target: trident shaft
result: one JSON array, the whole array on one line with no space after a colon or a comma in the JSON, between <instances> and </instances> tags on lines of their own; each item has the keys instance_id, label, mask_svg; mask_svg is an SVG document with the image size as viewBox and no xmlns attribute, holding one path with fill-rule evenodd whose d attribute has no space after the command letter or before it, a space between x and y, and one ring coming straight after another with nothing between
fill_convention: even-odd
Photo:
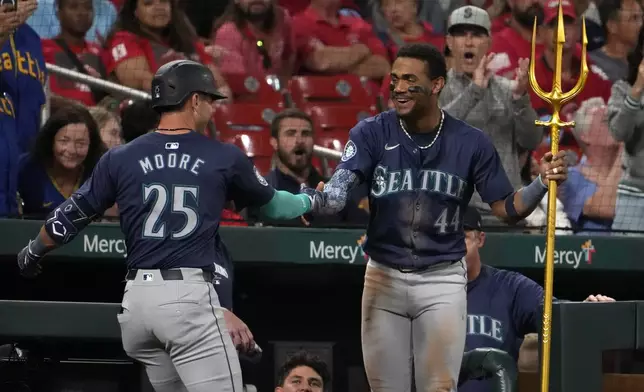
<instances>
[{"instance_id":1,"label":"trident shaft","mask_svg":"<svg viewBox=\"0 0 644 392\"><path fill-rule=\"evenodd\" d=\"M553 155L557 154L559 149L559 129L563 127L574 127L574 122L561 122L560 111L562 106L569 102L583 90L589 70L586 55L587 41L585 18L582 25L582 62L579 79L570 92L563 92L561 80L563 51L565 40L564 24L561 0L559 0L559 5L557 21L557 31L555 39L555 65L551 92L546 92L540 87L536 78L535 68L537 21L535 17L533 29L531 60L529 74L530 84L535 93L542 99L552 106L553 112L550 121L535 121L536 125L550 127L550 148ZM551 179L548 184L548 202L546 248L546 260L544 286L544 307L542 323L541 370L541 392L548 392L549 387L550 354L551 342L551 325L553 290L555 235L555 223L557 192L557 183Z\"/></svg>"}]
</instances>

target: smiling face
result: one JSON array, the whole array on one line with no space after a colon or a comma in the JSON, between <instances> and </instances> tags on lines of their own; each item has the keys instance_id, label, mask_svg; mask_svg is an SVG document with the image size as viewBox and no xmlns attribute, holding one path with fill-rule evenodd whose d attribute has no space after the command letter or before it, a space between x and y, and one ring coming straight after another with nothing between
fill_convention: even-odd
<instances>
[{"instance_id":1,"label":"smiling face","mask_svg":"<svg viewBox=\"0 0 644 392\"><path fill-rule=\"evenodd\" d=\"M170 0L138 0L135 12L136 17L142 25L151 29L162 29L169 25L172 15L172 5Z\"/></svg>"},{"instance_id":2,"label":"smiling face","mask_svg":"<svg viewBox=\"0 0 644 392\"><path fill-rule=\"evenodd\" d=\"M74 170L79 168L83 163L88 154L90 142L89 132L85 123L74 123L67 125L59 130L56 134L54 139L53 152L55 162L58 166L67 170Z\"/></svg>"},{"instance_id":3,"label":"smiling face","mask_svg":"<svg viewBox=\"0 0 644 392\"><path fill-rule=\"evenodd\" d=\"M391 99L398 115L402 117L417 116L427 112L435 104L438 94L444 85L445 81L442 77L431 80L428 73L428 65L423 61L415 58L407 57L398 57L392 65L390 91L391 89Z\"/></svg>"}]
</instances>

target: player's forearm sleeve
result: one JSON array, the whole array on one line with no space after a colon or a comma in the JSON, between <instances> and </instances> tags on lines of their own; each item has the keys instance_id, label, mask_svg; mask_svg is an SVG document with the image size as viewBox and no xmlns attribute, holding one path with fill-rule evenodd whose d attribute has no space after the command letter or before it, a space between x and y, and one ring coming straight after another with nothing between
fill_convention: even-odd
<instances>
[{"instance_id":1,"label":"player's forearm sleeve","mask_svg":"<svg viewBox=\"0 0 644 392\"><path fill-rule=\"evenodd\" d=\"M339 213L345 208L350 192L354 188L360 183L360 179L357 174L352 171L344 169L337 169L329 181L324 188L324 192L327 196L325 205L320 208L319 212L327 215Z\"/></svg>"},{"instance_id":2,"label":"player's forearm sleeve","mask_svg":"<svg viewBox=\"0 0 644 392\"><path fill-rule=\"evenodd\" d=\"M276 190L272 199L266 204L260 208L260 213L269 219L282 220L287 220L296 218L308 212L311 207L311 202L308 196L304 194L299 194L295 195L285 191Z\"/></svg>"}]
</instances>

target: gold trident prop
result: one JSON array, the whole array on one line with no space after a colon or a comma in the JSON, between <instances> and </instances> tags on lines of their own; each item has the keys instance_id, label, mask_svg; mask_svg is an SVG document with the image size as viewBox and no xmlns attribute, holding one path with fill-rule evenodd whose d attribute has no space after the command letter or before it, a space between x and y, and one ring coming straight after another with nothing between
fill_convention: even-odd
<instances>
[{"instance_id":1,"label":"gold trident prop","mask_svg":"<svg viewBox=\"0 0 644 392\"><path fill-rule=\"evenodd\" d=\"M529 74L530 84L535 93L542 99L552 106L553 112L550 121L535 121L536 125L550 127L550 148L553 155L557 154L559 149L559 129L563 127L573 127L575 122L562 122L560 116L561 107L569 102L582 91L586 82L589 71L586 56L587 41L585 18L582 24L582 64L579 79L570 92L562 92L562 85L561 80L563 48L565 41L565 36L562 6L562 0L559 0L559 5L557 21L557 31L555 39L555 65L552 86L552 90L548 93L541 89L535 76L535 61L537 22L535 17L533 29L531 58ZM551 341L551 325L553 290L555 235L555 223L557 192L557 182L551 179L548 184L548 202L546 248L546 260L544 286L544 307L542 323L541 368L541 392L548 392L549 388L550 355Z\"/></svg>"}]
</instances>

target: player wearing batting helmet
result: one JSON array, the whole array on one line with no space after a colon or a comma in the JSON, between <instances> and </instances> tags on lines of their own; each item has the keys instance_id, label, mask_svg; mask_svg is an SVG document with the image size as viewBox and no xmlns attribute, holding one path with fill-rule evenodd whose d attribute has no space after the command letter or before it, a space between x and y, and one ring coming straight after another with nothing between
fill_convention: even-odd
<instances>
[{"instance_id":1,"label":"player wearing batting helmet","mask_svg":"<svg viewBox=\"0 0 644 392\"><path fill-rule=\"evenodd\" d=\"M115 203L119 206L120 222L127 246L127 281L118 320L120 324L124 350L132 358L144 364L151 383L157 392L242 391L241 372L237 353L225 325L223 313L213 282L215 271L214 263L221 265L226 253L218 251L216 245L221 213L227 201L232 200L237 207L258 206L263 214L273 219L292 219L310 211L313 206L311 197L273 190L237 146L213 141L202 134L212 115L214 100L224 98L217 90L213 75L207 67L193 61L179 60L163 65L152 80L152 105L160 114L160 121L155 131L139 137L128 144L111 149L101 158L87 182L49 215L38 236L18 254L18 264L23 276L35 276L40 270L40 261L46 253L73 240L90 222Z\"/></svg>"},{"instance_id":2,"label":"player wearing batting helmet","mask_svg":"<svg viewBox=\"0 0 644 392\"><path fill-rule=\"evenodd\" d=\"M511 185L491 140L483 132L449 115L438 106L438 97L445 83L447 72L444 56L434 47L427 44L410 44L401 48L392 67L390 88L395 109L361 121L351 131L338 168L326 185L320 183L316 189L303 189L315 202L314 214L334 214L342 209L351 190L363 182L370 184L370 218L365 248L370 257L366 270L362 304L362 349L367 376L373 392L409 392L415 382L416 391L429 392L455 391L465 344L466 320L466 248L462 223L464 213L475 188L497 217L508 223L516 223L531 213L546 193L548 180L563 181L568 177L566 163L560 155L544 157L541 174L533 183L515 192Z\"/></svg>"}]
</instances>

